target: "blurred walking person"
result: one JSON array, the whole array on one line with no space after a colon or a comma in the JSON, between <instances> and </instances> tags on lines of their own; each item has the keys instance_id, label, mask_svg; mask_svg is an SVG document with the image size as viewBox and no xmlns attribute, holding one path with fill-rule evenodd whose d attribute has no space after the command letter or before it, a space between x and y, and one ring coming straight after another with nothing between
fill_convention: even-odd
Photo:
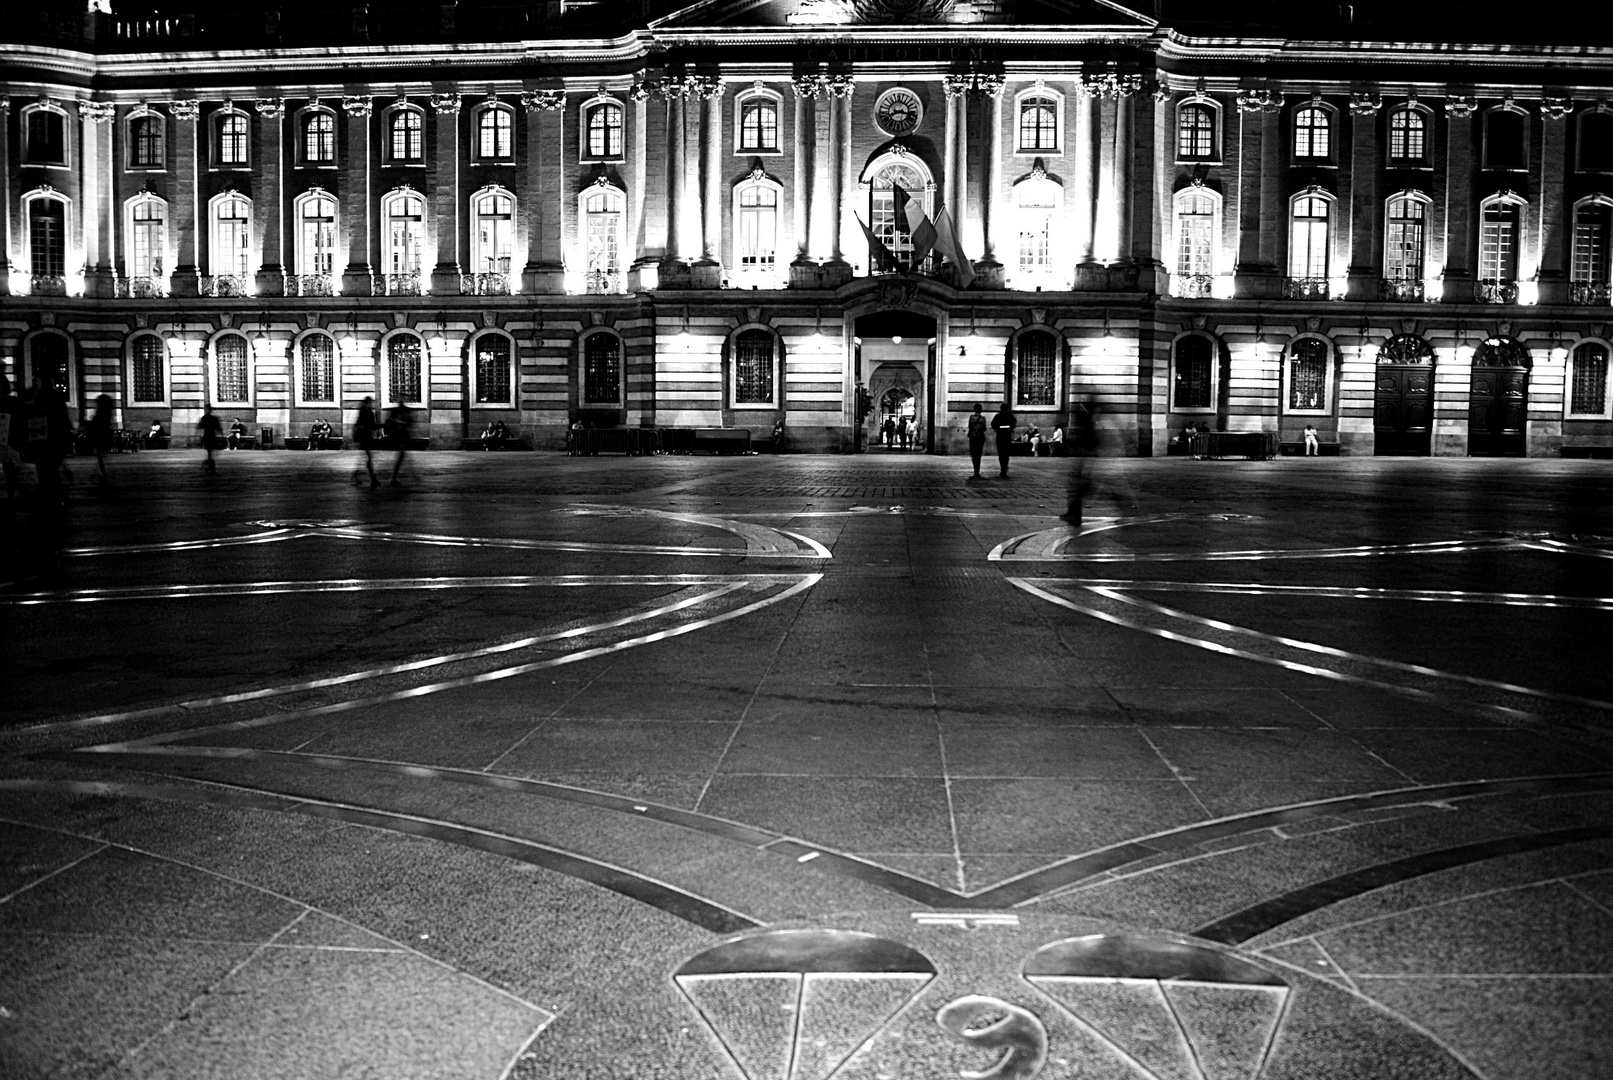
<instances>
[{"instance_id":1,"label":"blurred walking person","mask_svg":"<svg viewBox=\"0 0 1613 1080\"><path fill-rule=\"evenodd\" d=\"M988 426L988 422L983 413L983 406L977 402L968 420L967 434L970 457L972 461L974 478L979 478Z\"/></svg>"},{"instance_id":2,"label":"blurred walking person","mask_svg":"<svg viewBox=\"0 0 1613 1080\"><path fill-rule=\"evenodd\" d=\"M373 452L375 435L379 426L372 397L365 397L361 403L353 430L355 442L364 454L364 467L367 472L371 486L378 486L380 482L377 477L373 465ZM363 479L361 474L355 473L355 480Z\"/></svg>"},{"instance_id":3,"label":"blurred walking person","mask_svg":"<svg viewBox=\"0 0 1613 1080\"><path fill-rule=\"evenodd\" d=\"M220 420L212 411L211 405L206 405L202 416L197 425L206 455L205 470L208 474L217 474L214 456L222 441L222 426Z\"/></svg>"},{"instance_id":4,"label":"blurred walking person","mask_svg":"<svg viewBox=\"0 0 1613 1080\"><path fill-rule=\"evenodd\" d=\"M110 484L110 478L106 467L105 458L111 448L112 436L113 402L109 394L102 393L96 399L96 410L86 425L89 441L96 456L98 470L97 481L104 486Z\"/></svg>"},{"instance_id":5,"label":"blurred walking person","mask_svg":"<svg viewBox=\"0 0 1613 1080\"><path fill-rule=\"evenodd\" d=\"M38 474L41 505L51 508L60 508L66 502L62 476L63 463L72 440L71 425L65 397L37 376L32 381L31 393L26 406L27 440L27 456L34 464Z\"/></svg>"},{"instance_id":6,"label":"blurred walking person","mask_svg":"<svg viewBox=\"0 0 1613 1080\"><path fill-rule=\"evenodd\" d=\"M1074 404L1071 414L1069 449L1073 457L1067 492L1067 510L1061 517L1071 525L1082 524L1083 504L1094 488L1093 463L1090 459L1096 456L1099 443L1094 406L1088 401L1079 401Z\"/></svg>"},{"instance_id":7,"label":"blurred walking person","mask_svg":"<svg viewBox=\"0 0 1613 1080\"><path fill-rule=\"evenodd\" d=\"M389 412L386 428L388 438L395 443L397 454L391 476L391 485L401 486L399 475L406 456L408 445L412 434L413 412L406 404L400 402Z\"/></svg>"}]
</instances>

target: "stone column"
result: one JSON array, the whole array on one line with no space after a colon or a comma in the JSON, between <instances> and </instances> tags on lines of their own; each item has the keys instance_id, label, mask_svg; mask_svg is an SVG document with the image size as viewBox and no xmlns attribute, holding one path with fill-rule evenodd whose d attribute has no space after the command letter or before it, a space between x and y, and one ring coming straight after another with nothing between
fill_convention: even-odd
<instances>
[{"instance_id":1,"label":"stone column","mask_svg":"<svg viewBox=\"0 0 1613 1080\"><path fill-rule=\"evenodd\" d=\"M116 254L114 238L115 208L113 204L113 157L112 138L115 107L109 102L81 102L79 108L83 126L81 183L86 274L85 295L91 297L112 297L116 290Z\"/></svg>"},{"instance_id":2,"label":"stone column","mask_svg":"<svg viewBox=\"0 0 1613 1080\"><path fill-rule=\"evenodd\" d=\"M558 294L565 292L564 221L563 216L564 172L567 155L564 124L566 96L564 89L544 89L523 92L522 102L527 120L527 144L525 150L526 183L521 202L528 243L528 259L522 273L521 288L522 293Z\"/></svg>"},{"instance_id":3,"label":"stone column","mask_svg":"<svg viewBox=\"0 0 1613 1080\"><path fill-rule=\"evenodd\" d=\"M699 164L701 203L701 255L696 265L694 285L703 288L720 288L722 283L723 162L723 85L720 77L700 76L690 81L701 102Z\"/></svg>"},{"instance_id":4,"label":"stone column","mask_svg":"<svg viewBox=\"0 0 1613 1080\"><path fill-rule=\"evenodd\" d=\"M1116 259L1129 262L1133 259L1131 218L1133 197L1132 184L1135 147L1135 98L1139 86L1133 84L1131 76L1119 88L1115 109L1113 168L1114 210L1116 217Z\"/></svg>"},{"instance_id":5,"label":"stone column","mask_svg":"<svg viewBox=\"0 0 1613 1080\"><path fill-rule=\"evenodd\" d=\"M949 75L943 77L943 91L946 103L943 192L943 207L950 217L961 244L964 223L967 219L967 182L968 160L967 132L968 118L968 94L974 79L967 75ZM951 265L949 260L943 265Z\"/></svg>"},{"instance_id":6,"label":"stone column","mask_svg":"<svg viewBox=\"0 0 1613 1080\"><path fill-rule=\"evenodd\" d=\"M13 202L9 150L11 104L9 97L0 94L0 296L6 296L11 294L12 258L12 226ZM13 372L14 375L20 376L20 372Z\"/></svg>"},{"instance_id":7,"label":"stone column","mask_svg":"<svg viewBox=\"0 0 1613 1080\"><path fill-rule=\"evenodd\" d=\"M432 176L431 217L435 229L437 260L431 275L430 292L439 295L457 295L462 291L460 163L461 156L459 118L462 97L456 92L432 93L430 103L436 118Z\"/></svg>"},{"instance_id":8,"label":"stone column","mask_svg":"<svg viewBox=\"0 0 1613 1080\"><path fill-rule=\"evenodd\" d=\"M982 256L976 267L980 287L996 289L1004 287L1004 268L997 256L997 228L999 221L998 211L1002 197L1002 95L1006 78L999 74L976 75L975 85L981 100L982 162L981 166L982 188L979 212L982 242Z\"/></svg>"},{"instance_id":9,"label":"stone column","mask_svg":"<svg viewBox=\"0 0 1613 1080\"><path fill-rule=\"evenodd\" d=\"M346 116L342 171L342 199L348 245L348 264L342 276L341 293L347 296L370 296L375 292L371 259L372 220L376 212L373 196L370 128L373 111L373 100L366 96L344 96L341 106Z\"/></svg>"},{"instance_id":10,"label":"stone column","mask_svg":"<svg viewBox=\"0 0 1613 1080\"><path fill-rule=\"evenodd\" d=\"M1377 117L1382 105L1381 95L1374 93L1354 93L1349 106L1352 127L1347 272L1347 299L1363 301L1378 299L1378 284L1383 263L1379 239L1381 232L1378 208L1381 202L1376 183L1380 162Z\"/></svg>"},{"instance_id":11,"label":"stone column","mask_svg":"<svg viewBox=\"0 0 1613 1080\"><path fill-rule=\"evenodd\" d=\"M797 270L791 270L791 285L798 287L809 287L816 284L816 263L811 254L811 223L813 215L815 156L815 100L822 85L816 75L796 76L793 82L795 100L793 134L794 157L792 179L792 207L796 254L791 267L810 267L810 273L799 279Z\"/></svg>"},{"instance_id":12,"label":"stone column","mask_svg":"<svg viewBox=\"0 0 1613 1080\"><path fill-rule=\"evenodd\" d=\"M684 268L682 216L686 205L687 165L685 157L685 113L684 102L685 84L683 79L671 79L665 85L667 100L666 170L667 221L666 246L662 272L663 285L669 272L674 275L680 274Z\"/></svg>"},{"instance_id":13,"label":"stone column","mask_svg":"<svg viewBox=\"0 0 1613 1080\"><path fill-rule=\"evenodd\" d=\"M850 278L850 268L843 256L843 240L845 209L845 191L849 172L850 142L850 101L855 88L853 76L843 74L826 76L822 83L829 103L827 140L828 144L827 173L829 232L829 256L825 265L831 268L824 283L835 287Z\"/></svg>"},{"instance_id":14,"label":"stone column","mask_svg":"<svg viewBox=\"0 0 1613 1080\"><path fill-rule=\"evenodd\" d=\"M1082 81L1078 86L1078 94L1073 104L1075 119L1072 146L1071 229L1075 259L1078 264L1092 264L1095 260L1095 231L1099 160L1099 101Z\"/></svg>"},{"instance_id":15,"label":"stone column","mask_svg":"<svg viewBox=\"0 0 1613 1080\"><path fill-rule=\"evenodd\" d=\"M261 187L253 204L253 230L257 238L260 266L256 273L256 293L261 296L282 296L285 284L283 219L286 207L284 184L284 99L257 100L254 107L258 117L258 171Z\"/></svg>"},{"instance_id":16,"label":"stone column","mask_svg":"<svg viewBox=\"0 0 1613 1080\"><path fill-rule=\"evenodd\" d=\"M1442 298L1445 302L1470 303L1474 300L1473 284L1476 238L1472 223L1473 116L1477 101L1471 96L1454 95L1446 98L1447 136L1446 170L1447 174L1445 251Z\"/></svg>"},{"instance_id":17,"label":"stone column","mask_svg":"<svg viewBox=\"0 0 1613 1080\"><path fill-rule=\"evenodd\" d=\"M629 291L647 290L658 284L660 259L665 246L665 183L653 183L648 148L660 145L664 136L665 110L647 105L653 88L647 81L634 82L629 91L634 117L631 169L633 190L627 194L632 216L629 229L632 259L628 282Z\"/></svg>"},{"instance_id":18,"label":"stone column","mask_svg":"<svg viewBox=\"0 0 1613 1080\"><path fill-rule=\"evenodd\" d=\"M176 239L176 264L170 276L170 294L177 297L195 297L199 291L199 273L197 249L197 232L201 216L199 212L199 150L197 140L197 122L199 118L199 101L194 99L172 101L171 112L174 122L174 159L175 175L169 225Z\"/></svg>"},{"instance_id":19,"label":"stone column","mask_svg":"<svg viewBox=\"0 0 1613 1080\"><path fill-rule=\"evenodd\" d=\"M1572 112L1572 101L1566 97L1546 96L1541 107L1542 141L1536 173L1535 226L1531 230L1536 248L1537 278L1540 304L1568 303L1568 246L1565 242L1571 223L1572 212L1566 197L1566 138L1567 118Z\"/></svg>"}]
</instances>

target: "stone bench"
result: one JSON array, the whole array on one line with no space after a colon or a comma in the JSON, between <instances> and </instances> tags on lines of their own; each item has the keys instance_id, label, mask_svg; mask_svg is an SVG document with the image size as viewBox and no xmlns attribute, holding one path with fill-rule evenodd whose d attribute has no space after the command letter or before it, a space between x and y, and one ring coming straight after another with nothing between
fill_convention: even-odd
<instances>
[{"instance_id":1,"label":"stone bench","mask_svg":"<svg viewBox=\"0 0 1613 1080\"><path fill-rule=\"evenodd\" d=\"M1297 441L1284 441L1279 444L1279 453L1284 456L1304 456L1304 440ZM1319 440L1318 445L1318 456L1340 456L1340 445L1337 441Z\"/></svg>"}]
</instances>

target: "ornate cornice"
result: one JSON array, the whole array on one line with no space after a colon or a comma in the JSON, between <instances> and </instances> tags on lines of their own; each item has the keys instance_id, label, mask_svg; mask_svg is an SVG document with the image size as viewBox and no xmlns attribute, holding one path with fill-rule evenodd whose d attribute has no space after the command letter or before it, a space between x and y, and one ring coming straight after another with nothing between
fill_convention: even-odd
<instances>
[{"instance_id":1,"label":"ornate cornice","mask_svg":"<svg viewBox=\"0 0 1613 1080\"><path fill-rule=\"evenodd\" d=\"M457 115L461 109L462 101L461 95L455 91L447 93L435 93L431 95L430 100L431 107L435 113L445 115Z\"/></svg>"},{"instance_id":2,"label":"ornate cornice","mask_svg":"<svg viewBox=\"0 0 1613 1080\"><path fill-rule=\"evenodd\" d=\"M345 96L342 100L342 109L348 116L367 118L373 115L373 101L370 97L350 96Z\"/></svg>"},{"instance_id":3,"label":"ornate cornice","mask_svg":"<svg viewBox=\"0 0 1613 1080\"><path fill-rule=\"evenodd\" d=\"M822 81L823 92L826 96L838 100L845 100L851 97L855 89L855 80L851 75L838 74L823 76Z\"/></svg>"},{"instance_id":4,"label":"ornate cornice","mask_svg":"<svg viewBox=\"0 0 1613 1080\"><path fill-rule=\"evenodd\" d=\"M541 89L524 91L521 100L524 109L528 111L556 111L564 108L566 101L566 92L561 89Z\"/></svg>"},{"instance_id":5,"label":"ornate cornice","mask_svg":"<svg viewBox=\"0 0 1613 1080\"><path fill-rule=\"evenodd\" d=\"M1114 72L1098 72L1094 73L1081 73L1077 80L1077 88L1081 94L1093 97L1115 99L1132 96L1142 91L1144 86L1143 77L1139 74L1122 74Z\"/></svg>"},{"instance_id":6,"label":"ornate cornice","mask_svg":"<svg viewBox=\"0 0 1613 1080\"><path fill-rule=\"evenodd\" d=\"M199 119L200 103L198 99L184 99L171 101L171 109L176 120L195 122Z\"/></svg>"},{"instance_id":7,"label":"ornate cornice","mask_svg":"<svg viewBox=\"0 0 1613 1080\"><path fill-rule=\"evenodd\" d=\"M816 98L822 91L821 75L797 75L792 80L792 85L796 96L801 98L812 99Z\"/></svg>"}]
</instances>

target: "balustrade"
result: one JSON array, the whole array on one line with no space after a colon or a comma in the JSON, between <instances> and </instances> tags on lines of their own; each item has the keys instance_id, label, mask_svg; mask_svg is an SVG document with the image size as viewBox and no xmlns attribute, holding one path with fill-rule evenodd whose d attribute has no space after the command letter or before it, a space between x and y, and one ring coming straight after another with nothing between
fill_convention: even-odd
<instances>
[{"instance_id":1,"label":"balustrade","mask_svg":"<svg viewBox=\"0 0 1613 1080\"><path fill-rule=\"evenodd\" d=\"M423 287L421 277L418 273L394 274L384 274L380 279L385 296L419 296L423 294Z\"/></svg>"},{"instance_id":2,"label":"balustrade","mask_svg":"<svg viewBox=\"0 0 1613 1080\"><path fill-rule=\"evenodd\" d=\"M199 294L208 297L243 297L249 294L245 275L231 275L204 275L199 280Z\"/></svg>"},{"instance_id":3,"label":"balustrade","mask_svg":"<svg viewBox=\"0 0 1613 1080\"><path fill-rule=\"evenodd\" d=\"M619 271L607 270L589 270L585 278L585 292L589 294L615 294L621 292L621 277Z\"/></svg>"},{"instance_id":4,"label":"balustrade","mask_svg":"<svg viewBox=\"0 0 1613 1080\"><path fill-rule=\"evenodd\" d=\"M1174 295L1181 298L1210 298L1213 294L1214 275L1206 274L1178 274L1173 276L1172 282Z\"/></svg>"},{"instance_id":5,"label":"balustrade","mask_svg":"<svg viewBox=\"0 0 1613 1080\"><path fill-rule=\"evenodd\" d=\"M286 277L286 296L325 297L336 295L332 274L293 274Z\"/></svg>"},{"instance_id":6,"label":"balustrade","mask_svg":"<svg viewBox=\"0 0 1613 1080\"><path fill-rule=\"evenodd\" d=\"M461 293L467 295L498 296L510 296L510 275L506 273L477 273L475 274L463 274L461 278Z\"/></svg>"},{"instance_id":7,"label":"balustrade","mask_svg":"<svg viewBox=\"0 0 1613 1080\"><path fill-rule=\"evenodd\" d=\"M66 281L64 275L49 275L33 274L30 279L30 291L32 295L41 296L66 296Z\"/></svg>"},{"instance_id":8,"label":"balustrade","mask_svg":"<svg viewBox=\"0 0 1613 1080\"><path fill-rule=\"evenodd\" d=\"M1571 282L1569 288L1569 304L1588 306L1607 306L1613 302L1613 285L1607 282Z\"/></svg>"},{"instance_id":9,"label":"balustrade","mask_svg":"<svg viewBox=\"0 0 1613 1080\"><path fill-rule=\"evenodd\" d=\"M1383 300L1403 302L1423 302L1427 300L1425 282L1420 279L1404 279L1386 278L1379 281L1379 297Z\"/></svg>"},{"instance_id":10,"label":"balustrade","mask_svg":"<svg viewBox=\"0 0 1613 1080\"><path fill-rule=\"evenodd\" d=\"M167 287L165 279L158 277L139 276L117 280L115 288L116 298L141 299L161 298L167 296Z\"/></svg>"},{"instance_id":11,"label":"balustrade","mask_svg":"<svg viewBox=\"0 0 1613 1080\"><path fill-rule=\"evenodd\" d=\"M1512 304L1517 302L1519 293L1518 281L1508 279L1481 279L1474 282L1475 300L1480 303L1497 304Z\"/></svg>"},{"instance_id":12,"label":"balustrade","mask_svg":"<svg viewBox=\"0 0 1613 1080\"><path fill-rule=\"evenodd\" d=\"M1285 278L1282 291L1283 297L1287 299L1330 299L1330 285L1328 278L1303 277L1301 278Z\"/></svg>"}]
</instances>

